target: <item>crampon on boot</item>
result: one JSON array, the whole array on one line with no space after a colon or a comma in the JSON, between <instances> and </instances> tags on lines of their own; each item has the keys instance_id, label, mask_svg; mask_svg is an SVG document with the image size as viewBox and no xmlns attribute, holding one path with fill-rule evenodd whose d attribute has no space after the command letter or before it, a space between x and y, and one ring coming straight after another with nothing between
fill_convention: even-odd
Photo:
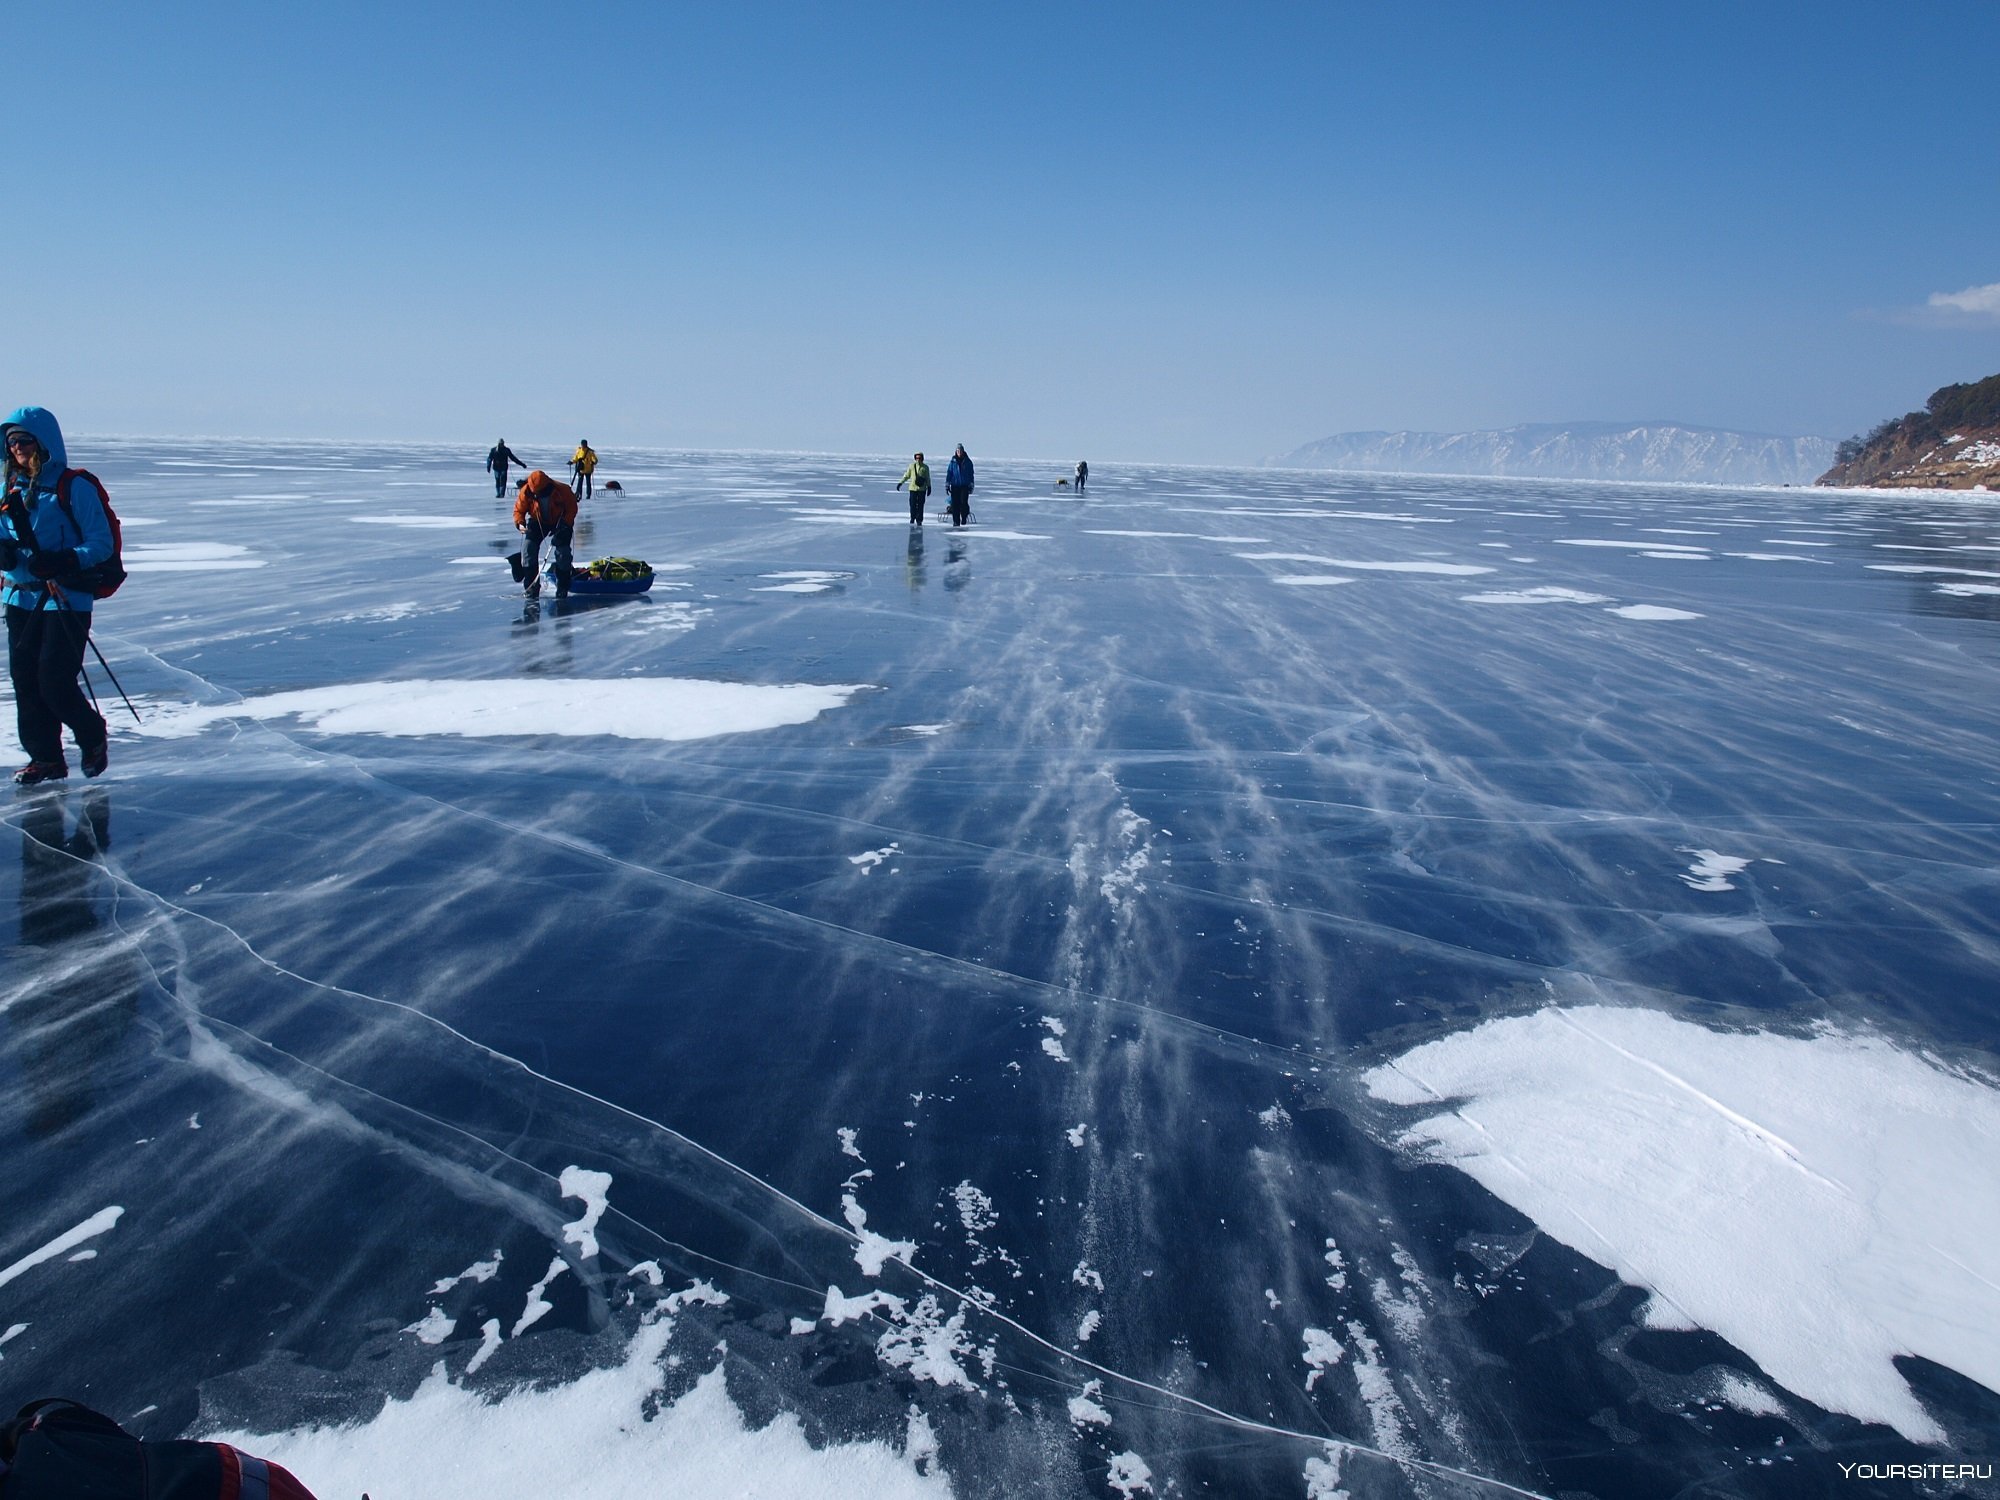
<instances>
[{"instance_id":1,"label":"crampon on boot","mask_svg":"<svg viewBox=\"0 0 2000 1500\"><path fill-rule=\"evenodd\" d=\"M31 761L14 773L13 780L17 786L28 787L48 782L66 779L68 775L68 765L62 761Z\"/></svg>"}]
</instances>

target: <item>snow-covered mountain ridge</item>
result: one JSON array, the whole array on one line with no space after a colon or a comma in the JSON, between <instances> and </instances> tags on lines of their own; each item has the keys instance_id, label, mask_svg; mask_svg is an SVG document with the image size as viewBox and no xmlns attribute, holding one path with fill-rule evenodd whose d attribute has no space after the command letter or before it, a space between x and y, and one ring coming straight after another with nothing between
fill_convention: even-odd
<instances>
[{"instance_id":1,"label":"snow-covered mountain ridge","mask_svg":"<svg viewBox=\"0 0 2000 1500\"><path fill-rule=\"evenodd\" d=\"M1831 439L1746 433L1661 422L1575 422L1521 425L1504 429L1456 433L1416 432L1357 432L1332 435L1269 461L1269 466L1358 471L1745 484L1809 484L1831 464L1836 446Z\"/></svg>"}]
</instances>

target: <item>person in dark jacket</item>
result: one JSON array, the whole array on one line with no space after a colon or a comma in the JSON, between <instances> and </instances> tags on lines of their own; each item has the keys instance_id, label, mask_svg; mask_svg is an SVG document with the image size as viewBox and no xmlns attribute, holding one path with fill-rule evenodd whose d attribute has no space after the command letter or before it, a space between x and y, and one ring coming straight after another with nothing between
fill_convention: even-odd
<instances>
[{"instance_id":1,"label":"person in dark jacket","mask_svg":"<svg viewBox=\"0 0 2000 1500\"><path fill-rule=\"evenodd\" d=\"M896 488L907 488L909 495L910 525L922 527L926 500L932 489L930 472L923 453L919 450Z\"/></svg>"},{"instance_id":2,"label":"person in dark jacket","mask_svg":"<svg viewBox=\"0 0 2000 1500\"><path fill-rule=\"evenodd\" d=\"M513 453L503 438L490 450L486 460L486 467L493 475L496 487L496 498L504 497L510 464L527 468L525 461Z\"/></svg>"},{"instance_id":3,"label":"person in dark jacket","mask_svg":"<svg viewBox=\"0 0 2000 1500\"><path fill-rule=\"evenodd\" d=\"M578 511L577 497L571 487L552 479L542 470L533 470L521 485L514 510L514 525L525 535L520 564L524 593L530 600L540 596L539 551L544 538L551 542L557 599L567 598L572 568L571 542Z\"/></svg>"},{"instance_id":4,"label":"person in dark jacket","mask_svg":"<svg viewBox=\"0 0 2000 1500\"><path fill-rule=\"evenodd\" d=\"M1087 482L1089 469L1086 461L1080 461L1075 465L1074 476L1074 489L1077 494L1082 494Z\"/></svg>"},{"instance_id":5,"label":"person in dark jacket","mask_svg":"<svg viewBox=\"0 0 2000 1500\"><path fill-rule=\"evenodd\" d=\"M61 502L61 479L67 468L67 449L56 417L41 407L22 407L0 422L0 442L5 444L4 497L0 497L0 565L5 574L4 600L10 678L16 703L19 739L30 760L13 777L23 787L66 778L69 772L60 734L66 725L75 739L85 776L101 775L108 765L108 726L78 685L96 597L89 590L72 585L75 573L111 558L115 546L102 492L83 475L71 476L67 510Z\"/></svg>"},{"instance_id":6,"label":"person in dark jacket","mask_svg":"<svg viewBox=\"0 0 2000 1500\"><path fill-rule=\"evenodd\" d=\"M974 486L974 465L961 443L956 448L947 468L946 485L948 496L948 513L955 529L967 525L970 518L969 498Z\"/></svg>"}]
</instances>

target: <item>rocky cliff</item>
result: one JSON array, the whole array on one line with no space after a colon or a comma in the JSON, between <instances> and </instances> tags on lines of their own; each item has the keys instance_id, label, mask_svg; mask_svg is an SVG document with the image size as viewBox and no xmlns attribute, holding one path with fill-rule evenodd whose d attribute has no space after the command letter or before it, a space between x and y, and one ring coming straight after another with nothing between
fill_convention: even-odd
<instances>
[{"instance_id":1,"label":"rocky cliff","mask_svg":"<svg viewBox=\"0 0 2000 1500\"><path fill-rule=\"evenodd\" d=\"M1817 480L1817 484L1848 487L1911 487L2000 490L2000 374L1975 383L1947 386L1933 393L1923 410L1885 421L1868 433L1840 443L1834 466Z\"/></svg>"},{"instance_id":2,"label":"rocky cliff","mask_svg":"<svg viewBox=\"0 0 2000 1500\"><path fill-rule=\"evenodd\" d=\"M1834 459L1835 443L1825 438L1771 436L1656 422L1537 424L1466 433L1368 432L1338 434L1300 448L1271 462L1279 466L1359 471L1747 484L1807 484Z\"/></svg>"}]
</instances>

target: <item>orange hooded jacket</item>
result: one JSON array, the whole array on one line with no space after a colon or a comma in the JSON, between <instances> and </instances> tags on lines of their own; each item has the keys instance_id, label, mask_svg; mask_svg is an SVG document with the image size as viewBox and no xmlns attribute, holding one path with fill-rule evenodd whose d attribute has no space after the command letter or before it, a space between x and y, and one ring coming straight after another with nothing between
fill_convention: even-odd
<instances>
[{"instance_id":1,"label":"orange hooded jacket","mask_svg":"<svg viewBox=\"0 0 2000 1500\"><path fill-rule=\"evenodd\" d=\"M552 531L558 526L574 522L578 514L578 498L570 486L551 479L544 471L534 470L529 474L518 492L514 512L514 522L517 528L524 526L530 515L538 510L541 527L545 531Z\"/></svg>"}]
</instances>

